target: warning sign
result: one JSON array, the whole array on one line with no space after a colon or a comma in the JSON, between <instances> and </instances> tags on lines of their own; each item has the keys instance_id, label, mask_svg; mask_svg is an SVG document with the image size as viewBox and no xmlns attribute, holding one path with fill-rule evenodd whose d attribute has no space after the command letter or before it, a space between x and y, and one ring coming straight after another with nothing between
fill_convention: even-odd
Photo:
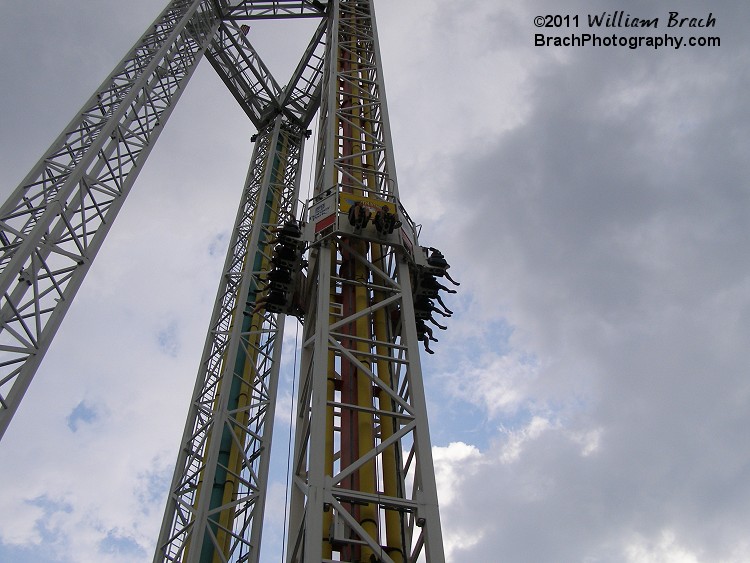
<instances>
[{"instance_id":1,"label":"warning sign","mask_svg":"<svg viewBox=\"0 0 750 563\"><path fill-rule=\"evenodd\" d=\"M331 225L335 222L336 214L336 209L335 196L330 196L311 207L309 213L309 222L313 224L315 233L317 233Z\"/></svg>"}]
</instances>

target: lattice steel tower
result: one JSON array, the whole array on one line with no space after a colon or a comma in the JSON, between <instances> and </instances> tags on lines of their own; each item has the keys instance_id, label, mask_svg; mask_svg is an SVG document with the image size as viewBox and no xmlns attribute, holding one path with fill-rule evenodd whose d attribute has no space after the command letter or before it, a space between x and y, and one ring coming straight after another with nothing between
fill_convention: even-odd
<instances>
[{"instance_id":1,"label":"lattice steel tower","mask_svg":"<svg viewBox=\"0 0 750 563\"><path fill-rule=\"evenodd\" d=\"M258 131L189 410L154 560L188 562L259 561L284 321L289 313L303 321L286 561L309 563L321 561L444 562L444 556L419 354L420 339L427 344L425 299L436 298L435 277L448 274L439 254L420 247L415 226L399 200L375 20L371 0L174 0L167 6L0 209L0 435L4 433L94 257L195 67L205 54ZM288 85L280 87L248 40L245 20L316 18L321 20ZM319 111L313 198L299 206L301 166L309 125Z\"/></svg>"}]
</instances>

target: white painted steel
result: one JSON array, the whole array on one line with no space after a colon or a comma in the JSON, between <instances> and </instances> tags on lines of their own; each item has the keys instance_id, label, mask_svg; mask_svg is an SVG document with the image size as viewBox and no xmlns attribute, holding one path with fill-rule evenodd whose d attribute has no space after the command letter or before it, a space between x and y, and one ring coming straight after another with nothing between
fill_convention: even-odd
<instances>
[{"instance_id":1,"label":"white painted steel","mask_svg":"<svg viewBox=\"0 0 750 563\"><path fill-rule=\"evenodd\" d=\"M209 0L174 0L169 5L84 106L0 209L0 438L12 418L70 304L145 160L220 21Z\"/></svg>"},{"instance_id":2,"label":"white painted steel","mask_svg":"<svg viewBox=\"0 0 750 563\"><path fill-rule=\"evenodd\" d=\"M311 287L302 350L287 553L287 563L329 561L322 551L327 544L332 547L332 561L360 561L357 550L367 546L378 561L394 561L384 547L386 513L399 514L405 561L444 562L444 555L434 472L411 291L408 253L396 237L380 238L372 232L353 232L342 213L329 234L313 240L309 276ZM336 0L331 2L314 194L322 200L337 192L337 207L349 193L384 202L398 202L397 185L374 14L370 0ZM373 441L368 451L345 452L342 421L333 436L326 436L326 411L331 408L340 422L346 413L365 413L373 418ZM396 445L399 495L385 495L382 475L376 479L375 491L361 490L347 480L369 463L382 471L386 465L382 452ZM358 378L368 378L375 391L369 404L347 402L341 391L327 396L326 384L329 380L340 381L345 362L353 366ZM402 322L390 328L387 340L378 340L373 332L353 337L346 331L359 319L367 318L367 326L373 327L378 310L387 320L398 311ZM365 288L370 305L341 318L331 317L332 298L354 290ZM369 533L357 517L358 507L377 505L378 533ZM336 271L346 257L358 264L365 277L353 279ZM333 446L333 472L325 466L324 451ZM366 240L363 252L355 249L354 237ZM373 253L375 245L381 249L385 262ZM390 424L393 431L389 436L382 428ZM343 149L349 142L353 146L349 152ZM331 354L336 360L329 368Z\"/></svg>"},{"instance_id":3,"label":"white painted steel","mask_svg":"<svg viewBox=\"0 0 750 563\"><path fill-rule=\"evenodd\" d=\"M292 479L287 561L308 563L326 560L321 553L326 542L340 561L352 560L362 548L384 563L395 559L383 526L396 515L404 560L443 563L444 555L411 288L412 248L418 245L413 225L400 205L376 27L371 0L301 0L253 1L173 0L0 209L0 438L16 409L94 257L175 104L204 52L232 94L259 130L222 275L171 486L154 561L258 561L276 401L284 314L265 312L249 317L257 290L256 278L270 253L268 226L298 216L300 176L306 128L320 106L319 130L314 195L335 194L336 208L353 195L395 205L405 223L403 236L356 232L340 216L326 234L311 234ZM238 24L242 21L297 17L322 18L288 85L282 89L269 72ZM352 449L342 444L343 428L325 426L330 412L338 421L364 416L372 420L370 447ZM327 381L341 377L342 365L371 389L371 399L350 401L339 392L327 397ZM377 474L371 487L359 488L353 476L372 466ZM366 295L367 305L343 308L337 295ZM361 506L373 507L377 531L357 517ZM236 406L230 388L240 384L246 387L248 400ZM385 479L386 452L395 459L395 474ZM211 492L232 482L231 499ZM365 332L351 332L356 322L369 327ZM333 455L333 467L326 467L326 447ZM237 457L234 466L227 461L227 450ZM359 277L341 270L344 261Z\"/></svg>"}]
</instances>

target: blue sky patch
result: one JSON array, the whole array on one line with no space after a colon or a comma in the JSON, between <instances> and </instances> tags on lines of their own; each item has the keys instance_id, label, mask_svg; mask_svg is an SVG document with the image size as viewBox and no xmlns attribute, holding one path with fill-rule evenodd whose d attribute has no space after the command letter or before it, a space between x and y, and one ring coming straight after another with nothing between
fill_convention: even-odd
<instances>
[{"instance_id":1,"label":"blue sky patch","mask_svg":"<svg viewBox=\"0 0 750 563\"><path fill-rule=\"evenodd\" d=\"M99 542L99 548L102 552L111 554L126 555L141 558L147 555L146 551L131 537L120 535L115 530L110 530L105 538Z\"/></svg>"},{"instance_id":2,"label":"blue sky patch","mask_svg":"<svg viewBox=\"0 0 750 563\"><path fill-rule=\"evenodd\" d=\"M81 424L90 424L96 421L98 417L98 413L95 407L88 404L84 401L81 401L71 412L66 420L68 426L72 432L77 432Z\"/></svg>"},{"instance_id":3,"label":"blue sky patch","mask_svg":"<svg viewBox=\"0 0 750 563\"><path fill-rule=\"evenodd\" d=\"M171 321L167 326L158 332L157 337L158 346L162 352L172 357L176 357L180 350L181 345L180 340L178 326L176 321Z\"/></svg>"}]
</instances>

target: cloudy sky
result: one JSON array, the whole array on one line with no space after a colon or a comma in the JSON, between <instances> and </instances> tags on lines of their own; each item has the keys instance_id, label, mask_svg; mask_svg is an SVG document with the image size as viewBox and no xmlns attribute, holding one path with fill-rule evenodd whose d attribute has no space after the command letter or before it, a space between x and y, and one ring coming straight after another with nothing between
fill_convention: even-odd
<instances>
[{"instance_id":1,"label":"cloudy sky","mask_svg":"<svg viewBox=\"0 0 750 563\"><path fill-rule=\"evenodd\" d=\"M456 312L424 367L448 561L525 563L594 562L650 563L743 562L750 560L750 353L750 199L749 8L743 2L586 0L513 2L509 0L377 0L376 7L401 192L410 215L424 225L422 243L442 248L463 285L447 304ZM226 246L249 158L253 128L205 61L190 83L79 293L0 447L0 561L47 563L127 563L151 558ZM0 194L9 193L163 7L158 0L40 1L0 3ZM290 322L277 433L275 472L264 540L264 563L279 560L284 514L284 472L295 331ZM720 37L720 47L540 47L533 44L539 31L549 34L596 33L602 37ZM252 25L257 47L283 84L312 29L286 22L280 27ZM658 19L658 29L589 28L587 16L620 10L634 18ZM533 17L548 14L578 16L579 28L536 28ZM667 28L670 10L682 17L716 18L713 28Z\"/></svg>"}]
</instances>

